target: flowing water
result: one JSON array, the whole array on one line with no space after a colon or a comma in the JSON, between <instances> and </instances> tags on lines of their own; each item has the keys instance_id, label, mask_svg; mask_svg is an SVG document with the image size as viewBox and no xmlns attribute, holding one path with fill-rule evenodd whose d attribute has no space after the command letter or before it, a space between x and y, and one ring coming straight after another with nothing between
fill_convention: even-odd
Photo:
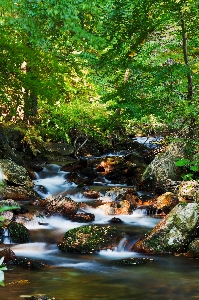
<instances>
[{"instance_id":1,"label":"flowing water","mask_svg":"<svg viewBox=\"0 0 199 300\"><path fill-rule=\"evenodd\" d=\"M96 300L107 299L114 300L118 299L123 300L139 300L143 299L150 300L162 299L164 300L199 299L199 261L196 259L191 259L181 256L164 255L148 256L128 251L128 247L129 243L133 243L142 235L155 226L155 224L161 219L156 216L147 216L144 211L136 211L131 215L120 215L119 217L124 223L113 225L128 233L114 250L100 251L99 253L88 255L68 254L60 252L57 247L57 243L61 241L64 234L67 230L84 225L55 217L46 218L36 217L31 221L27 221L26 226L30 231L32 242L27 244L10 244L9 237L6 240L7 245L19 256L42 261L48 265L49 267L38 270L25 269L18 266L13 266L12 270L5 271L5 287L0 287L0 300L23 299L30 299L32 295L45 295L52 299L61 300ZM67 181L67 173L60 171L60 166L52 164L46 166L37 176L35 183L35 188L40 195L44 198L50 195L54 195L63 194L68 195L77 202L86 202L88 205L84 207L84 211L94 213L96 218L93 224L107 224L111 217L104 214L102 210L90 206L91 200L84 198L75 184L72 184ZM146 257L150 258L148 263L139 265L123 266L117 266L112 263L115 259L129 258L131 257Z\"/></svg>"}]
</instances>

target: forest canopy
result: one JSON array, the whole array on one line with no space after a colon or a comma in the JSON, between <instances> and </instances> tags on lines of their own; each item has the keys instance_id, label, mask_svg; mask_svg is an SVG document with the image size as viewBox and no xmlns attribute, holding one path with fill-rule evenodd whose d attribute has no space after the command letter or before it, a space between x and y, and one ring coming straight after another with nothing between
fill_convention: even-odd
<instances>
[{"instance_id":1,"label":"forest canopy","mask_svg":"<svg viewBox=\"0 0 199 300\"><path fill-rule=\"evenodd\" d=\"M177 132L181 136L192 138L198 143L199 103L198 89L199 81L199 2L194 0L160 0L156 1L146 0L109 0L105 2L100 0L14 0L0 0L0 58L1 62L0 91L0 122L17 124L45 141L69 141L73 131L103 139L118 130L130 134L142 127L148 133L162 131Z\"/></svg>"}]
</instances>

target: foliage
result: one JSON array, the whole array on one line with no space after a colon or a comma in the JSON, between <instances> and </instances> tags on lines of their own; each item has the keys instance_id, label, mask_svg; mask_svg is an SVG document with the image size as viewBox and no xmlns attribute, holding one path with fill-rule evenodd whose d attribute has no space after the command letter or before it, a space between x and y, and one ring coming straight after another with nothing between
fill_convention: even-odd
<instances>
[{"instance_id":1,"label":"foliage","mask_svg":"<svg viewBox=\"0 0 199 300\"><path fill-rule=\"evenodd\" d=\"M37 154L37 142L41 143L46 140L59 141L69 141L71 131L76 130L81 133L106 140L109 135L120 128L126 128L130 133L137 126L151 132L164 129L168 131L176 132L179 137L185 139L188 144L192 140L198 140L198 129L199 119L198 109L199 105L198 88L199 80L198 63L199 43L198 20L199 6L192 0L153 1L149 0L111 0L79 1L31 0L4 1L0 0L1 7L0 28L1 39L0 44L1 61L0 92L1 121L23 122L29 126L26 134L25 140ZM196 143L192 143L193 148L197 147Z\"/></svg>"},{"instance_id":2,"label":"foliage","mask_svg":"<svg viewBox=\"0 0 199 300\"><path fill-rule=\"evenodd\" d=\"M187 172L182 176L183 180L188 180L197 179L198 181L199 177L198 178L199 170L199 160L197 157L196 159L192 161L189 159L180 159L177 161L176 161L175 165L181 167L185 167L185 168Z\"/></svg>"}]
</instances>

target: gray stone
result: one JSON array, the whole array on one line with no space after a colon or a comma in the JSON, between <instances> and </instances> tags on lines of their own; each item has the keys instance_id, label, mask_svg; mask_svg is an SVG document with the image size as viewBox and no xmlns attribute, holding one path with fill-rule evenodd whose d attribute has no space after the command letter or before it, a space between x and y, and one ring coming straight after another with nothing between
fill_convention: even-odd
<instances>
[{"instance_id":1,"label":"gray stone","mask_svg":"<svg viewBox=\"0 0 199 300\"><path fill-rule=\"evenodd\" d=\"M184 170L180 167L176 167L175 163L178 159L186 157L185 156L185 147L183 144L179 143L171 143L167 148L165 152L156 156L154 160L150 163L143 174L142 179L143 182L147 182L156 183L159 185L161 185L165 183L167 179L170 179L175 181L181 179L182 171Z\"/></svg>"},{"instance_id":2,"label":"gray stone","mask_svg":"<svg viewBox=\"0 0 199 300\"><path fill-rule=\"evenodd\" d=\"M153 252L186 252L187 247L195 237L197 226L199 219L199 204L195 203L182 203L184 204L179 204L173 208L171 212L161 221L157 224L151 232L147 236L140 240L133 246L133 250L143 251L148 253Z\"/></svg>"}]
</instances>

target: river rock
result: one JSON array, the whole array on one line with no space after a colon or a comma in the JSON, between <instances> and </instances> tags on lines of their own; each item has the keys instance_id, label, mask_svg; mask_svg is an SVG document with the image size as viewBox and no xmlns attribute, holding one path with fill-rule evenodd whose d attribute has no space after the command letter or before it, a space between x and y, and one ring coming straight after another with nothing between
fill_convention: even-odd
<instances>
[{"instance_id":1,"label":"river rock","mask_svg":"<svg viewBox=\"0 0 199 300\"><path fill-rule=\"evenodd\" d=\"M158 197L156 203L156 207L157 209L162 211L166 214L168 214L178 203L179 202L177 197L174 193L170 192L166 192Z\"/></svg>"},{"instance_id":2,"label":"river rock","mask_svg":"<svg viewBox=\"0 0 199 300\"><path fill-rule=\"evenodd\" d=\"M175 163L178 159L183 158L185 158L186 154L185 153L185 145L181 143L172 143L167 147L165 152L157 155L154 160L150 163L143 174L142 179L142 183L146 186L144 187L153 188L157 186L161 186L163 189L165 182L169 179L175 181L177 181L181 179L183 168L179 167L176 166Z\"/></svg>"},{"instance_id":3,"label":"river rock","mask_svg":"<svg viewBox=\"0 0 199 300\"><path fill-rule=\"evenodd\" d=\"M92 199L96 199L100 197L100 195L99 191L89 190L88 191L84 191L83 194L86 198Z\"/></svg>"},{"instance_id":4,"label":"river rock","mask_svg":"<svg viewBox=\"0 0 199 300\"><path fill-rule=\"evenodd\" d=\"M4 257L4 263L6 263L6 264L15 259L16 259L16 256L14 252L9 248L4 248L6 249L0 250L0 258Z\"/></svg>"},{"instance_id":5,"label":"river rock","mask_svg":"<svg viewBox=\"0 0 199 300\"><path fill-rule=\"evenodd\" d=\"M7 228L8 228L8 231L12 240L12 242L17 243L28 243L30 241L30 237L29 230L22 224L15 222L10 222Z\"/></svg>"},{"instance_id":6,"label":"river rock","mask_svg":"<svg viewBox=\"0 0 199 300\"><path fill-rule=\"evenodd\" d=\"M116 228L113 228L109 226L105 227L98 226L94 225L85 225L87 226L83 226L76 228L70 230L65 233L63 240L59 245L58 243L58 247L62 252L79 253L91 253L99 251L104 248L112 248L114 243L115 245L115 241L118 235Z\"/></svg>"},{"instance_id":7,"label":"river rock","mask_svg":"<svg viewBox=\"0 0 199 300\"><path fill-rule=\"evenodd\" d=\"M185 181L181 182L180 186L179 187L178 195L179 201L184 202L190 202L190 201L194 202L199 202L199 185L198 181L194 180L190 180L192 181Z\"/></svg>"},{"instance_id":8,"label":"river rock","mask_svg":"<svg viewBox=\"0 0 199 300\"><path fill-rule=\"evenodd\" d=\"M40 199L40 196L34 191L28 187L24 186L16 186L18 187L12 186L6 186L3 191L2 194L3 199L12 199L18 201L30 201L38 199Z\"/></svg>"},{"instance_id":9,"label":"river rock","mask_svg":"<svg viewBox=\"0 0 199 300\"><path fill-rule=\"evenodd\" d=\"M133 251L138 251L150 253L168 252L170 253L179 252L186 252L187 247L196 236L197 226L199 219L199 204L195 203L185 203L179 204L173 208L169 214L161 221L157 224L151 232L145 237L137 241L132 248Z\"/></svg>"},{"instance_id":10,"label":"river rock","mask_svg":"<svg viewBox=\"0 0 199 300\"><path fill-rule=\"evenodd\" d=\"M9 159L0 159L0 169L2 170L4 179L8 182L14 185L20 185L24 186L33 187L34 185L33 181L30 178L28 173L26 169L22 166L17 165L15 162Z\"/></svg>"},{"instance_id":11,"label":"river rock","mask_svg":"<svg viewBox=\"0 0 199 300\"><path fill-rule=\"evenodd\" d=\"M129 201L125 200L122 200L119 202L114 201L103 204L99 206L99 209L103 211L104 214L109 215L126 215L131 213L132 212L131 207L131 205Z\"/></svg>"},{"instance_id":12,"label":"river rock","mask_svg":"<svg viewBox=\"0 0 199 300\"><path fill-rule=\"evenodd\" d=\"M68 218L72 218L77 212L78 208L78 204L73 200L70 197L66 197L61 195L56 198L52 196L53 197L48 197L46 200L46 205L44 210L44 214L49 217L49 216L56 215Z\"/></svg>"},{"instance_id":13,"label":"river rock","mask_svg":"<svg viewBox=\"0 0 199 300\"><path fill-rule=\"evenodd\" d=\"M91 222L95 220L95 215L91 213L78 213L76 214L72 216L71 215L71 219L73 222L86 223Z\"/></svg>"}]
</instances>

